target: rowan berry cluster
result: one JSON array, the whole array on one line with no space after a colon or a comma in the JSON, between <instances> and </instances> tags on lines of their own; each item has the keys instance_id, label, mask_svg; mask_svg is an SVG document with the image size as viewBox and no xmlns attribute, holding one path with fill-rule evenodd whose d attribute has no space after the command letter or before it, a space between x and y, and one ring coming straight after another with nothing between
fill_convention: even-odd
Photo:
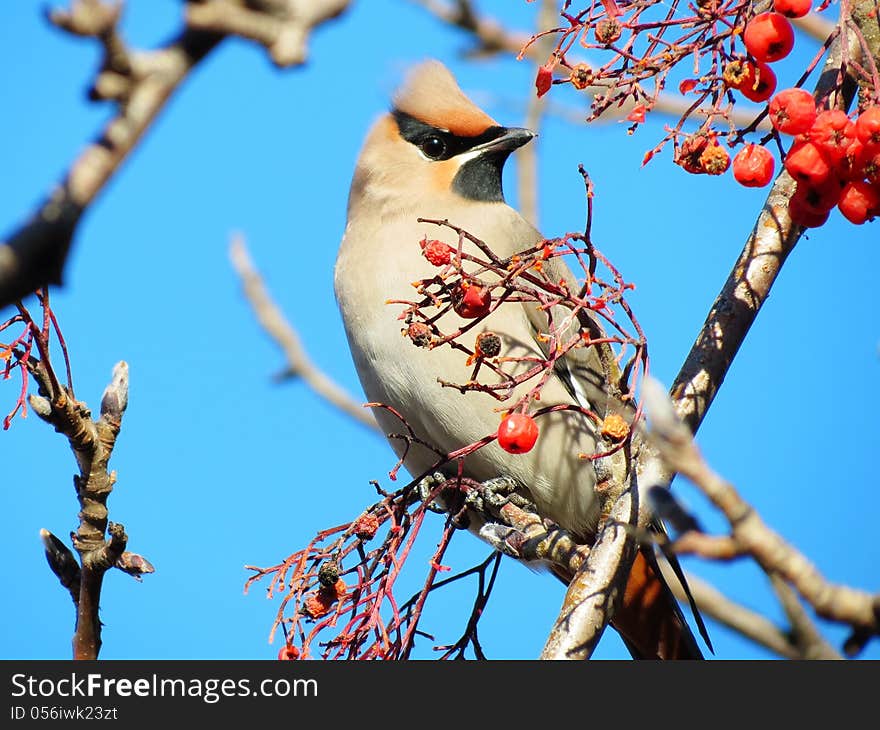
<instances>
[{"instance_id":1,"label":"rowan berry cluster","mask_svg":"<svg viewBox=\"0 0 880 730\"><path fill-rule=\"evenodd\" d=\"M775 94L776 79L769 64L788 56L794 46L794 33L788 18L805 16L810 10L810 3L799 0L775 0L773 12L761 13L750 20L744 29L743 40L751 59L733 62L725 69L724 78L729 87L738 90L753 101L769 101L767 111L775 132L794 137L784 156L784 167L797 182L796 191L790 202L789 212L793 222L805 227L818 227L826 222L832 209L837 206L846 219L860 225L880 213L880 105L867 103L854 121L841 109L818 107L812 94L801 88L786 88ZM733 160L733 173L736 180L745 186L758 187L768 184L773 176L775 164L772 152L751 142L741 149Z\"/></svg>"},{"instance_id":2,"label":"rowan berry cluster","mask_svg":"<svg viewBox=\"0 0 880 730\"><path fill-rule=\"evenodd\" d=\"M668 108L671 92L665 90L671 70L683 62L693 64L693 76L678 83L679 94L696 98L674 127L666 127L666 137L645 155L645 164L671 140L674 147L674 162L691 174L721 175L731 168L736 181L747 187L766 187L774 177L779 159L798 185L790 207L792 221L807 228L822 225L835 205L851 223L861 224L880 214L880 133L880 82L870 59L864 68L844 55L836 88L815 97L800 86L837 36L845 47L849 36L866 45L856 22L841 22L795 86L780 90L774 64L790 55L797 41L790 18L803 18L813 10L812 0L773 0L759 6L746 0L701 0L687 8L678 0L668 4L649 0L635 4L603 0L576 14L566 2L561 15L568 24L541 35L559 33L559 42L547 62L538 71L535 83L540 96L554 85L567 83L592 95L590 122L611 108L627 105L631 134L653 109ZM850 115L836 107L843 77L856 76L860 91L857 111ZM607 62L597 67L567 60L577 39L590 53L611 54ZM743 99L763 105L751 123L736 104ZM746 139L768 121L773 129L757 141ZM701 118L698 130L687 134L683 124ZM568 78L558 72L568 70Z\"/></svg>"}]
</instances>

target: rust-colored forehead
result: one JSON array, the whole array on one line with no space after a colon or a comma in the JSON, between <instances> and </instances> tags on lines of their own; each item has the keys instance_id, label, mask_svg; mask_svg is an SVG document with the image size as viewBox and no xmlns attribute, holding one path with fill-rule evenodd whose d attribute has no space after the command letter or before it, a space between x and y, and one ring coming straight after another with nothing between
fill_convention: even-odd
<instances>
[{"instance_id":1,"label":"rust-colored forehead","mask_svg":"<svg viewBox=\"0 0 880 730\"><path fill-rule=\"evenodd\" d=\"M500 125L477 106L462 92L454 78L445 66L436 61L428 61L416 67L409 75L405 83L395 96L394 101L395 108L429 125L450 131L452 134L464 136L477 136L491 127Z\"/></svg>"}]
</instances>

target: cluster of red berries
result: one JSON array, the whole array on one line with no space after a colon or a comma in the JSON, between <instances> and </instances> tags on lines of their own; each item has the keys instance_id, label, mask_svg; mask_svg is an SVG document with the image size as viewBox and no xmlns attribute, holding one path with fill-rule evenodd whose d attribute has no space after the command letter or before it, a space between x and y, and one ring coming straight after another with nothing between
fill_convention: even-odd
<instances>
[{"instance_id":1,"label":"cluster of red berries","mask_svg":"<svg viewBox=\"0 0 880 730\"><path fill-rule=\"evenodd\" d=\"M789 213L794 222L805 227L817 227L825 223L832 208L837 207L847 220L855 224L861 224L880 214L880 105L871 105L864 109L853 122L844 111L835 109L817 110L813 96L807 91L796 87L781 91L769 101L768 110L771 123L778 132L795 136L786 156L784 167L797 182L796 191L790 202ZM774 163L772 154L765 148L749 143L736 156L733 163L734 177L743 185L756 187L765 185L772 179Z\"/></svg>"},{"instance_id":2,"label":"cluster of red berries","mask_svg":"<svg viewBox=\"0 0 880 730\"><path fill-rule=\"evenodd\" d=\"M830 210L836 206L850 222L860 224L880 214L880 106L868 105L853 122L844 111L834 109L818 110L813 96L802 88L787 88L774 95L778 81L769 64L788 56L794 45L794 33L788 18L805 16L810 10L811 0L774 0L773 12L761 13L748 22L742 35L750 59L732 61L724 70L725 83L754 102L767 102L770 121L777 131L795 137L784 159L784 167L798 183L789 210L793 222L806 227L820 227L828 218ZM763 187L773 178L775 164L772 152L756 144L746 144L734 157L732 166L735 179L747 187Z\"/></svg>"},{"instance_id":3,"label":"cluster of red berries","mask_svg":"<svg viewBox=\"0 0 880 730\"><path fill-rule=\"evenodd\" d=\"M809 93L799 89L789 89L779 93L770 103L771 121L776 129L796 136L785 158L785 168L797 182L797 189L790 202L790 214L793 221L805 227L817 227L825 223L832 208L837 207L846 219L855 224L862 224L880 213L880 105L866 107L853 122L843 110L833 109L817 111Z\"/></svg>"},{"instance_id":4,"label":"cluster of red berries","mask_svg":"<svg viewBox=\"0 0 880 730\"><path fill-rule=\"evenodd\" d=\"M789 18L806 16L811 8L811 0L774 0L774 12L765 12L757 15L748 22L743 32L743 41L751 58L731 61L724 69L723 78L728 87L739 91L749 100L760 103L767 102L777 89L777 78L769 64L785 58L793 50L795 37ZM773 176L775 165L772 154L764 148L754 144L748 144L733 159L733 171L735 179L747 187L761 187L769 183Z\"/></svg>"},{"instance_id":5,"label":"cluster of red berries","mask_svg":"<svg viewBox=\"0 0 880 730\"><path fill-rule=\"evenodd\" d=\"M743 32L743 41L751 58L734 60L725 67L722 77L728 88L736 89L751 101L762 103L767 101L777 89L777 78L769 64L785 58L793 49L795 40L793 28L788 18L805 16L811 9L811 0L774 0L774 11L761 13L748 22ZM678 151L676 162L688 172L715 175L723 174L730 166L730 156L712 135L703 134L688 138ZM765 186L772 178L774 168L772 155L752 144L735 157L733 163L735 178L745 186ZM687 145L700 144L696 155Z\"/></svg>"},{"instance_id":6,"label":"cluster of red berries","mask_svg":"<svg viewBox=\"0 0 880 730\"><path fill-rule=\"evenodd\" d=\"M789 55L793 49L795 40L794 31L789 18L803 17L809 13L811 8L811 0L774 0L774 11L758 14L747 23L743 32L743 42L751 58L733 62L725 68L724 79L729 87L737 89L747 98L756 102L763 102L770 98L776 89L777 81L776 76L769 64L779 61Z\"/></svg>"}]
</instances>

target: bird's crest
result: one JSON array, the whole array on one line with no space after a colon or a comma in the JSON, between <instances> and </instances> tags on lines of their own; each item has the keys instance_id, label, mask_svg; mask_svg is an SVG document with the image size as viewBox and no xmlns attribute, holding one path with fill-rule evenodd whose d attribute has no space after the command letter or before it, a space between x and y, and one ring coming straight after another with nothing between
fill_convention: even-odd
<instances>
[{"instance_id":1,"label":"bird's crest","mask_svg":"<svg viewBox=\"0 0 880 730\"><path fill-rule=\"evenodd\" d=\"M468 136L476 136L485 132L488 127L499 126L497 122L480 109L462 92L451 72L440 61L430 60L421 63L408 74L406 81L394 96L394 108L432 126L447 130L455 135Z\"/></svg>"}]
</instances>

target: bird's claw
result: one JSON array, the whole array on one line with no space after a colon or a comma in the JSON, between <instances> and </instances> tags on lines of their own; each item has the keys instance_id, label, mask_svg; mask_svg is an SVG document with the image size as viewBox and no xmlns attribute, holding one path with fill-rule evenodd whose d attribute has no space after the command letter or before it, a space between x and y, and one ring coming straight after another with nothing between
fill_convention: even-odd
<instances>
[{"instance_id":1,"label":"bird's claw","mask_svg":"<svg viewBox=\"0 0 880 730\"><path fill-rule=\"evenodd\" d=\"M465 505L479 512L485 513L490 508L496 511L508 503L512 504L521 509L535 511L534 505L517 491L517 483L509 477L498 477L483 482L475 489L469 491L465 498Z\"/></svg>"},{"instance_id":2,"label":"bird's claw","mask_svg":"<svg viewBox=\"0 0 880 730\"><path fill-rule=\"evenodd\" d=\"M423 478L419 483L416 488L418 496L428 510L440 514L446 514L448 510L439 498L437 487L447 481L446 477L440 472L436 472Z\"/></svg>"}]
</instances>

